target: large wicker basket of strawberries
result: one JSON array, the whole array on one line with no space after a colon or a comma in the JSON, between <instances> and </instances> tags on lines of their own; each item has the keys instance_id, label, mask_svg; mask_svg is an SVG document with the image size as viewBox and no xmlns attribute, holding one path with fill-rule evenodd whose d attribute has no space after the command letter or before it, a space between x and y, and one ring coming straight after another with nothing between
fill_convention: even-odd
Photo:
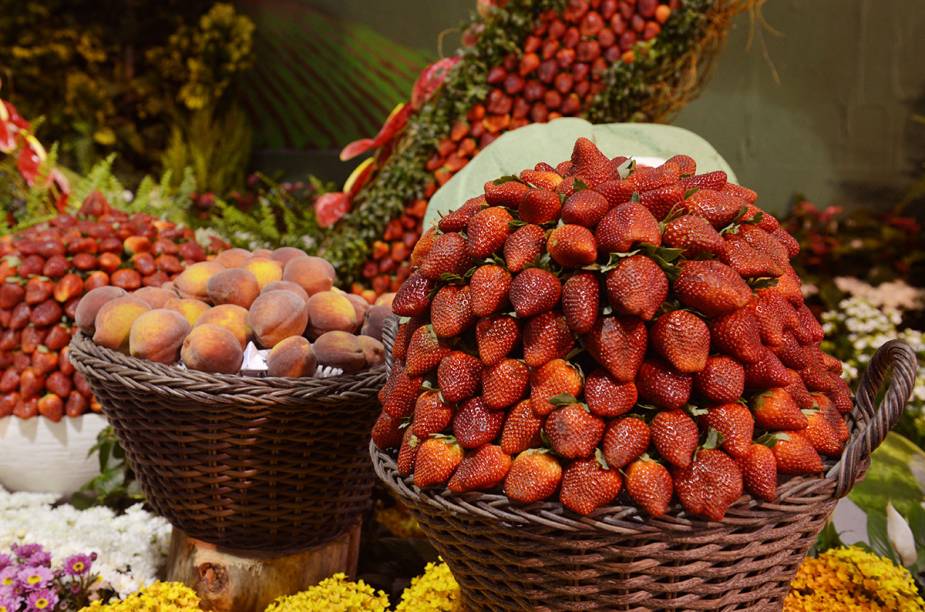
<instances>
[{"instance_id":1,"label":"large wicker basket of strawberries","mask_svg":"<svg viewBox=\"0 0 925 612\"><path fill-rule=\"evenodd\" d=\"M778 610L796 569L836 505L868 467L870 455L898 419L913 386L916 359L907 345L890 341L873 360L854 401L840 375L840 363L819 350L824 332L803 302L799 279L788 262L798 247L773 216L757 208L755 192L728 182L724 172L697 173L694 159L679 154L657 167L642 167L623 157L609 159L588 138L577 141L571 159L554 166L546 164L485 184L484 193L443 218L414 253L416 269L395 296L394 312L404 317L391 348L391 372L370 448L378 474L410 508L454 573L470 609L627 610ZM879 406L874 403L890 371L893 375Z\"/></svg>"}]
</instances>

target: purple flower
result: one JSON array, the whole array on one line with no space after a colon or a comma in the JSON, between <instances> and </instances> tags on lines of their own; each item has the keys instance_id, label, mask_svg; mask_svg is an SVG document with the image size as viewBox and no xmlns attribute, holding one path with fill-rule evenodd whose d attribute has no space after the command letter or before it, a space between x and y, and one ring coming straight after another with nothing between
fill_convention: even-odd
<instances>
[{"instance_id":1,"label":"purple flower","mask_svg":"<svg viewBox=\"0 0 925 612\"><path fill-rule=\"evenodd\" d=\"M20 608L22 603L20 599L12 594L12 591L7 592L6 590L0 589L0 612L17 612Z\"/></svg>"},{"instance_id":2,"label":"purple flower","mask_svg":"<svg viewBox=\"0 0 925 612\"><path fill-rule=\"evenodd\" d=\"M40 544L28 544L20 545L14 544L11 548L22 564L37 565L46 567L50 567L51 563L51 556Z\"/></svg>"},{"instance_id":3,"label":"purple flower","mask_svg":"<svg viewBox=\"0 0 925 612\"><path fill-rule=\"evenodd\" d=\"M13 559L9 555L5 554L0 554L0 571L6 568L13 564Z\"/></svg>"},{"instance_id":4,"label":"purple flower","mask_svg":"<svg viewBox=\"0 0 925 612\"><path fill-rule=\"evenodd\" d=\"M28 606L27 610L31 611L36 610L52 610L58 601L58 596L52 589L40 589L30 594L27 601Z\"/></svg>"},{"instance_id":5,"label":"purple flower","mask_svg":"<svg viewBox=\"0 0 925 612\"><path fill-rule=\"evenodd\" d=\"M92 561L90 556L82 554L78 554L67 558L64 562L64 571L71 576L81 576L88 573L92 565Z\"/></svg>"},{"instance_id":6,"label":"purple flower","mask_svg":"<svg viewBox=\"0 0 925 612\"><path fill-rule=\"evenodd\" d=\"M53 573L50 569L40 566L28 566L19 571L16 578L18 583L28 590L34 590L41 589L51 582L54 577Z\"/></svg>"},{"instance_id":7,"label":"purple flower","mask_svg":"<svg viewBox=\"0 0 925 612\"><path fill-rule=\"evenodd\" d=\"M0 588L7 586L10 587L14 586L17 582L16 578L19 571L18 567L12 565L0 570Z\"/></svg>"}]
</instances>

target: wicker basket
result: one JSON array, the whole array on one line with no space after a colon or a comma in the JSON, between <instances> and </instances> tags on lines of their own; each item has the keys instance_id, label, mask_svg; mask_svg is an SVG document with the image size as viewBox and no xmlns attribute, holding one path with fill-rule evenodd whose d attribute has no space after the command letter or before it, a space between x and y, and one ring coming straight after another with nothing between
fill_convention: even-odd
<instances>
[{"instance_id":1,"label":"wicker basket","mask_svg":"<svg viewBox=\"0 0 925 612\"><path fill-rule=\"evenodd\" d=\"M446 491L421 490L399 475L393 457L369 445L377 474L409 508L460 584L468 610L711 610L780 610L792 577L837 503L868 469L870 456L899 418L913 386L917 364L914 352L904 343L891 341L878 351L862 380L851 419L851 437L841 461L828 463L826 477L793 477L781 483L776 503L764 503L745 495L729 510L723 523L691 519L676 505L661 519L644 518L633 505L604 507L585 518L567 511L556 501L517 507L500 494L469 493L457 496ZM879 407L873 404L889 370L893 378Z\"/></svg>"},{"instance_id":2,"label":"wicker basket","mask_svg":"<svg viewBox=\"0 0 925 612\"><path fill-rule=\"evenodd\" d=\"M367 453L368 435L379 409L376 395L385 379L385 366L354 375L323 379L263 378L197 372L138 359L95 345L88 337L79 333L71 343L70 358L77 370L85 376L111 422L152 508L189 536L229 548L283 553L306 549L332 539L354 524L368 507L374 480Z\"/></svg>"}]
</instances>

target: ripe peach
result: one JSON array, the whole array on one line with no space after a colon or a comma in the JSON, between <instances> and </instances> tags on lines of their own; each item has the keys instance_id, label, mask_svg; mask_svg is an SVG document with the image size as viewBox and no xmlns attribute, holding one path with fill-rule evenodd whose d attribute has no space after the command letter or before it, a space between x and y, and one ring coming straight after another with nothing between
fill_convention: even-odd
<instances>
[{"instance_id":1,"label":"ripe peach","mask_svg":"<svg viewBox=\"0 0 925 612\"><path fill-rule=\"evenodd\" d=\"M286 264L283 275L283 280L294 282L300 285L310 296L316 293L329 290L333 287L336 276L333 266L327 261L321 258L312 256L293 258Z\"/></svg>"},{"instance_id":2,"label":"ripe peach","mask_svg":"<svg viewBox=\"0 0 925 612\"><path fill-rule=\"evenodd\" d=\"M270 352L267 359L269 376L294 377L312 376L316 370L317 362L313 349L308 340L301 336L293 336L280 341Z\"/></svg>"},{"instance_id":3,"label":"ripe peach","mask_svg":"<svg viewBox=\"0 0 925 612\"><path fill-rule=\"evenodd\" d=\"M133 296L146 302L153 308L157 309L164 308L167 302L176 297L174 293L159 287L148 286L138 289L132 293Z\"/></svg>"},{"instance_id":4,"label":"ripe peach","mask_svg":"<svg viewBox=\"0 0 925 612\"><path fill-rule=\"evenodd\" d=\"M91 290L83 296L78 304L75 315L75 319L78 326L85 334L90 335L94 334L94 325L97 314L102 306L113 300L127 295L127 292L123 289L111 286L102 286Z\"/></svg>"},{"instance_id":5,"label":"ripe peach","mask_svg":"<svg viewBox=\"0 0 925 612\"><path fill-rule=\"evenodd\" d=\"M214 305L229 304L237 305L245 309L249 308L260 292L260 288L257 278L249 270L241 268L235 268L222 271L210 278L207 285L208 297Z\"/></svg>"},{"instance_id":6,"label":"ripe peach","mask_svg":"<svg viewBox=\"0 0 925 612\"><path fill-rule=\"evenodd\" d=\"M274 260L279 262L283 267L291 260L298 257L307 257L306 253L300 249L293 247L287 247L278 248L272 252L271 257Z\"/></svg>"},{"instance_id":7,"label":"ripe peach","mask_svg":"<svg viewBox=\"0 0 925 612\"><path fill-rule=\"evenodd\" d=\"M357 337L348 332L340 331L330 331L323 334L314 342L313 347L319 364L342 369L346 373L353 373L365 369L367 361L363 347Z\"/></svg>"},{"instance_id":8,"label":"ripe peach","mask_svg":"<svg viewBox=\"0 0 925 612\"><path fill-rule=\"evenodd\" d=\"M175 310L184 316L191 325L195 325L200 316L210 308L208 304L200 300L189 298L171 298L164 306L164 308Z\"/></svg>"},{"instance_id":9,"label":"ripe peach","mask_svg":"<svg viewBox=\"0 0 925 612\"><path fill-rule=\"evenodd\" d=\"M180 348L191 327L185 317L175 310L161 308L147 311L137 318L132 325L129 338L129 348L131 356L157 362L169 364L177 362L179 358Z\"/></svg>"},{"instance_id":10,"label":"ripe peach","mask_svg":"<svg viewBox=\"0 0 925 612\"><path fill-rule=\"evenodd\" d=\"M385 346L378 340L368 336L362 335L357 337L365 357L367 367L375 367L385 362Z\"/></svg>"},{"instance_id":11,"label":"ripe peach","mask_svg":"<svg viewBox=\"0 0 925 612\"><path fill-rule=\"evenodd\" d=\"M246 321L253 331L257 344L263 348L272 348L278 343L287 337L304 334L309 318L308 314L301 297L292 291L279 290L260 295L252 304Z\"/></svg>"},{"instance_id":12,"label":"ripe peach","mask_svg":"<svg viewBox=\"0 0 925 612\"><path fill-rule=\"evenodd\" d=\"M243 266L246 261L251 257L251 253L243 248L232 248L219 253L214 260L227 268L237 268Z\"/></svg>"},{"instance_id":13,"label":"ripe peach","mask_svg":"<svg viewBox=\"0 0 925 612\"><path fill-rule=\"evenodd\" d=\"M243 352L238 341L232 333L223 327L211 324L203 324L192 329L183 342L181 350L181 359L188 368L195 370L232 374L240 370L243 360Z\"/></svg>"},{"instance_id":14,"label":"ripe peach","mask_svg":"<svg viewBox=\"0 0 925 612\"><path fill-rule=\"evenodd\" d=\"M283 290L291 291L301 296L307 305L309 297L308 293L298 284L288 281L275 281L268 284L262 289L261 293L265 294L272 291Z\"/></svg>"},{"instance_id":15,"label":"ripe peach","mask_svg":"<svg viewBox=\"0 0 925 612\"><path fill-rule=\"evenodd\" d=\"M396 294L393 292L389 293L384 293L377 298L374 305L386 305L391 307L393 301Z\"/></svg>"},{"instance_id":16,"label":"ripe peach","mask_svg":"<svg viewBox=\"0 0 925 612\"><path fill-rule=\"evenodd\" d=\"M357 314L353 304L344 294L333 291L325 291L314 294L310 297L307 304L309 320L309 336L317 337L329 331L342 331L351 333L356 330L358 321Z\"/></svg>"},{"instance_id":17,"label":"ripe peach","mask_svg":"<svg viewBox=\"0 0 925 612\"><path fill-rule=\"evenodd\" d=\"M343 295L351 302L354 307L358 324L362 324L363 321L367 312L371 307L371 306L362 296L354 294L343 293Z\"/></svg>"},{"instance_id":18,"label":"ripe peach","mask_svg":"<svg viewBox=\"0 0 925 612\"><path fill-rule=\"evenodd\" d=\"M93 341L99 345L128 354L131 327L137 318L151 309L147 302L131 296L123 296L105 303L99 310L95 318Z\"/></svg>"},{"instance_id":19,"label":"ripe peach","mask_svg":"<svg viewBox=\"0 0 925 612\"><path fill-rule=\"evenodd\" d=\"M195 322L195 326L210 324L221 326L229 330L238 340L242 348L245 348L249 339L251 330L247 322L248 312L245 308L234 304L224 304L212 308L204 312Z\"/></svg>"},{"instance_id":20,"label":"ripe peach","mask_svg":"<svg viewBox=\"0 0 925 612\"><path fill-rule=\"evenodd\" d=\"M174 279L174 284L180 295L184 297L205 300L208 298L208 282L211 277L225 270L225 267L214 261L205 261L195 263L186 268L181 274Z\"/></svg>"},{"instance_id":21,"label":"ripe peach","mask_svg":"<svg viewBox=\"0 0 925 612\"><path fill-rule=\"evenodd\" d=\"M369 336L378 340L382 340L382 333L385 322L392 313L391 306L379 305L371 308L367 311L360 333L365 336Z\"/></svg>"},{"instance_id":22,"label":"ripe peach","mask_svg":"<svg viewBox=\"0 0 925 612\"><path fill-rule=\"evenodd\" d=\"M283 268L281 263L269 258L257 257L253 257L244 264L243 269L250 271L255 277L261 289L268 284L272 282L282 280Z\"/></svg>"}]
</instances>

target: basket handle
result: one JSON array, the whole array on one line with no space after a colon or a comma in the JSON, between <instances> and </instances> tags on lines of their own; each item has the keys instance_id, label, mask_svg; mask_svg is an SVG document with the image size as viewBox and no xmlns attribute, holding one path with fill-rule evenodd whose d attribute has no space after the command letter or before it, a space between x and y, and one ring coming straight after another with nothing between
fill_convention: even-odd
<instances>
[{"instance_id":1,"label":"basket handle","mask_svg":"<svg viewBox=\"0 0 925 612\"><path fill-rule=\"evenodd\" d=\"M399 322L399 318L393 314L386 318L383 326L382 337L382 341L386 349L385 353L386 371L390 376L393 363L392 351Z\"/></svg>"},{"instance_id":2,"label":"basket handle","mask_svg":"<svg viewBox=\"0 0 925 612\"><path fill-rule=\"evenodd\" d=\"M858 425L840 461L828 471L827 477L837 479L835 495L840 498L848 494L858 477L861 465L882 442L898 421L913 390L918 364L916 354L908 344L899 340L891 340L878 349L861 378L858 388L853 413ZM874 402L889 373L893 375L879 405L875 407Z\"/></svg>"}]
</instances>

